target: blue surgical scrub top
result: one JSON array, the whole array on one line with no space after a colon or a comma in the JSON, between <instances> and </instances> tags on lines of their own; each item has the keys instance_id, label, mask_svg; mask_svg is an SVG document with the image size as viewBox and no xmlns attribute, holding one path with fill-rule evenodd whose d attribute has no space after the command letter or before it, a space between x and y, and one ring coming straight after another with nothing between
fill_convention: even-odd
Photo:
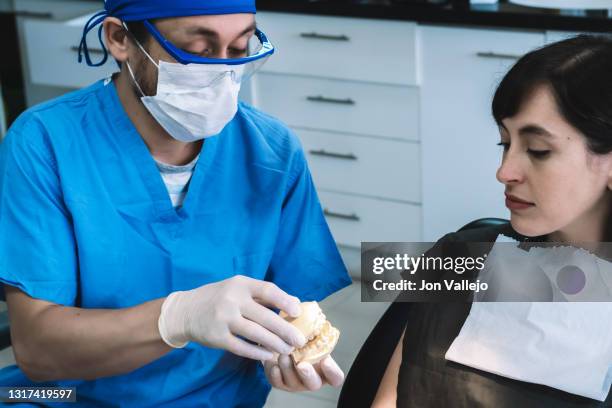
<instances>
[{"instance_id":1,"label":"blue surgical scrub top","mask_svg":"<svg viewBox=\"0 0 612 408\"><path fill-rule=\"evenodd\" d=\"M107 80L26 111L14 124L0 147L0 282L17 287L32 297L71 307L112 309L125 308L166 296L173 291L187 290L238 275L270 281L303 300L320 300L351 283L326 223L299 141L282 123L242 102L236 115L220 134L205 140L183 206L176 211L149 150L121 106L113 81ZM61 381L47 386L76 386L79 404L136 407L161 405L210 407L263 406L270 388L260 363L194 342L128 374L91 381ZM0 386L33 385L16 365L0 370Z\"/></svg>"}]
</instances>

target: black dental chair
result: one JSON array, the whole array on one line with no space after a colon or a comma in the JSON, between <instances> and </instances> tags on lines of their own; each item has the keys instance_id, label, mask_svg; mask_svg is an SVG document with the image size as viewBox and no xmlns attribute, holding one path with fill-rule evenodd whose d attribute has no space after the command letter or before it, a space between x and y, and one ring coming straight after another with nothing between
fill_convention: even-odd
<instances>
[{"instance_id":1,"label":"black dental chair","mask_svg":"<svg viewBox=\"0 0 612 408\"><path fill-rule=\"evenodd\" d=\"M403 302L393 302L380 319L362 346L347 375L338 402L338 408L350 407L354 408L371 406L389 361L406 326L408 313L411 303ZM502 225L507 224L507 220L499 218L484 218L470 222L457 231Z\"/></svg>"}]
</instances>

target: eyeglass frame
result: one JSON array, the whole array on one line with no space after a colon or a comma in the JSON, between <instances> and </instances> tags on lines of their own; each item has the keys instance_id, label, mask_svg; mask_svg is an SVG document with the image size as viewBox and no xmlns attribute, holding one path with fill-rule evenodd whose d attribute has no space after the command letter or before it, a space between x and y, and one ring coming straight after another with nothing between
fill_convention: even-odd
<instances>
[{"instance_id":1,"label":"eyeglass frame","mask_svg":"<svg viewBox=\"0 0 612 408\"><path fill-rule=\"evenodd\" d=\"M184 65L191 64L213 64L240 65L255 61L272 55L275 51L273 44L268 39L264 32L258 29L255 30L255 35L262 44L262 48L255 54L247 57L227 59L201 57L182 50L178 48L164 37L158 29L148 20L143 20L143 24L147 30L156 40L168 54L174 58L177 62Z\"/></svg>"}]
</instances>

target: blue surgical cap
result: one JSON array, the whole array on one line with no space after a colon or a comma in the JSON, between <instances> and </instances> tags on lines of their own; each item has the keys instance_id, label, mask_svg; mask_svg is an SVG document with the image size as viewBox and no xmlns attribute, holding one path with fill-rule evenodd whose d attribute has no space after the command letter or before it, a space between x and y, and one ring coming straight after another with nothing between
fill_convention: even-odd
<instances>
[{"instance_id":1,"label":"blue surgical cap","mask_svg":"<svg viewBox=\"0 0 612 408\"><path fill-rule=\"evenodd\" d=\"M97 13L86 23L79 48L79 54L78 61L81 62L84 56L86 63L90 66L101 66L108 60L108 54L102 38L102 23L107 16L115 17L125 22L140 21L149 19L203 15L212 15L242 13L256 13L255 0L104 0L104 10ZM95 63L91 61L87 41L87 34L99 24L98 37L105 55L100 62Z\"/></svg>"}]
</instances>

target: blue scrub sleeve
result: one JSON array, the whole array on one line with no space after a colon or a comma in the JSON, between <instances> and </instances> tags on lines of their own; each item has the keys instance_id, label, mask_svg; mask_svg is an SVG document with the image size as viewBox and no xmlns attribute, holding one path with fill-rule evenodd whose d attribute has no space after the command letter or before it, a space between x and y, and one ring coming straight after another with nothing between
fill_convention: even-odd
<instances>
[{"instance_id":1,"label":"blue scrub sleeve","mask_svg":"<svg viewBox=\"0 0 612 408\"><path fill-rule=\"evenodd\" d=\"M302 150L300 148L293 159L294 170L289 180L287 193L283 205L278 236L268 273L269 279L289 294L297 296L303 301L319 300L352 283L327 224Z\"/></svg>"},{"instance_id":2,"label":"blue scrub sleeve","mask_svg":"<svg viewBox=\"0 0 612 408\"><path fill-rule=\"evenodd\" d=\"M42 125L35 118L23 119L10 131L0 146L0 282L20 289L31 297L65 305L74 305L76 296L77 268L76 246L70 216L63 201L56 163ZM4 299L4 288L0 288Z\"/></svg>"}]
</instances>

